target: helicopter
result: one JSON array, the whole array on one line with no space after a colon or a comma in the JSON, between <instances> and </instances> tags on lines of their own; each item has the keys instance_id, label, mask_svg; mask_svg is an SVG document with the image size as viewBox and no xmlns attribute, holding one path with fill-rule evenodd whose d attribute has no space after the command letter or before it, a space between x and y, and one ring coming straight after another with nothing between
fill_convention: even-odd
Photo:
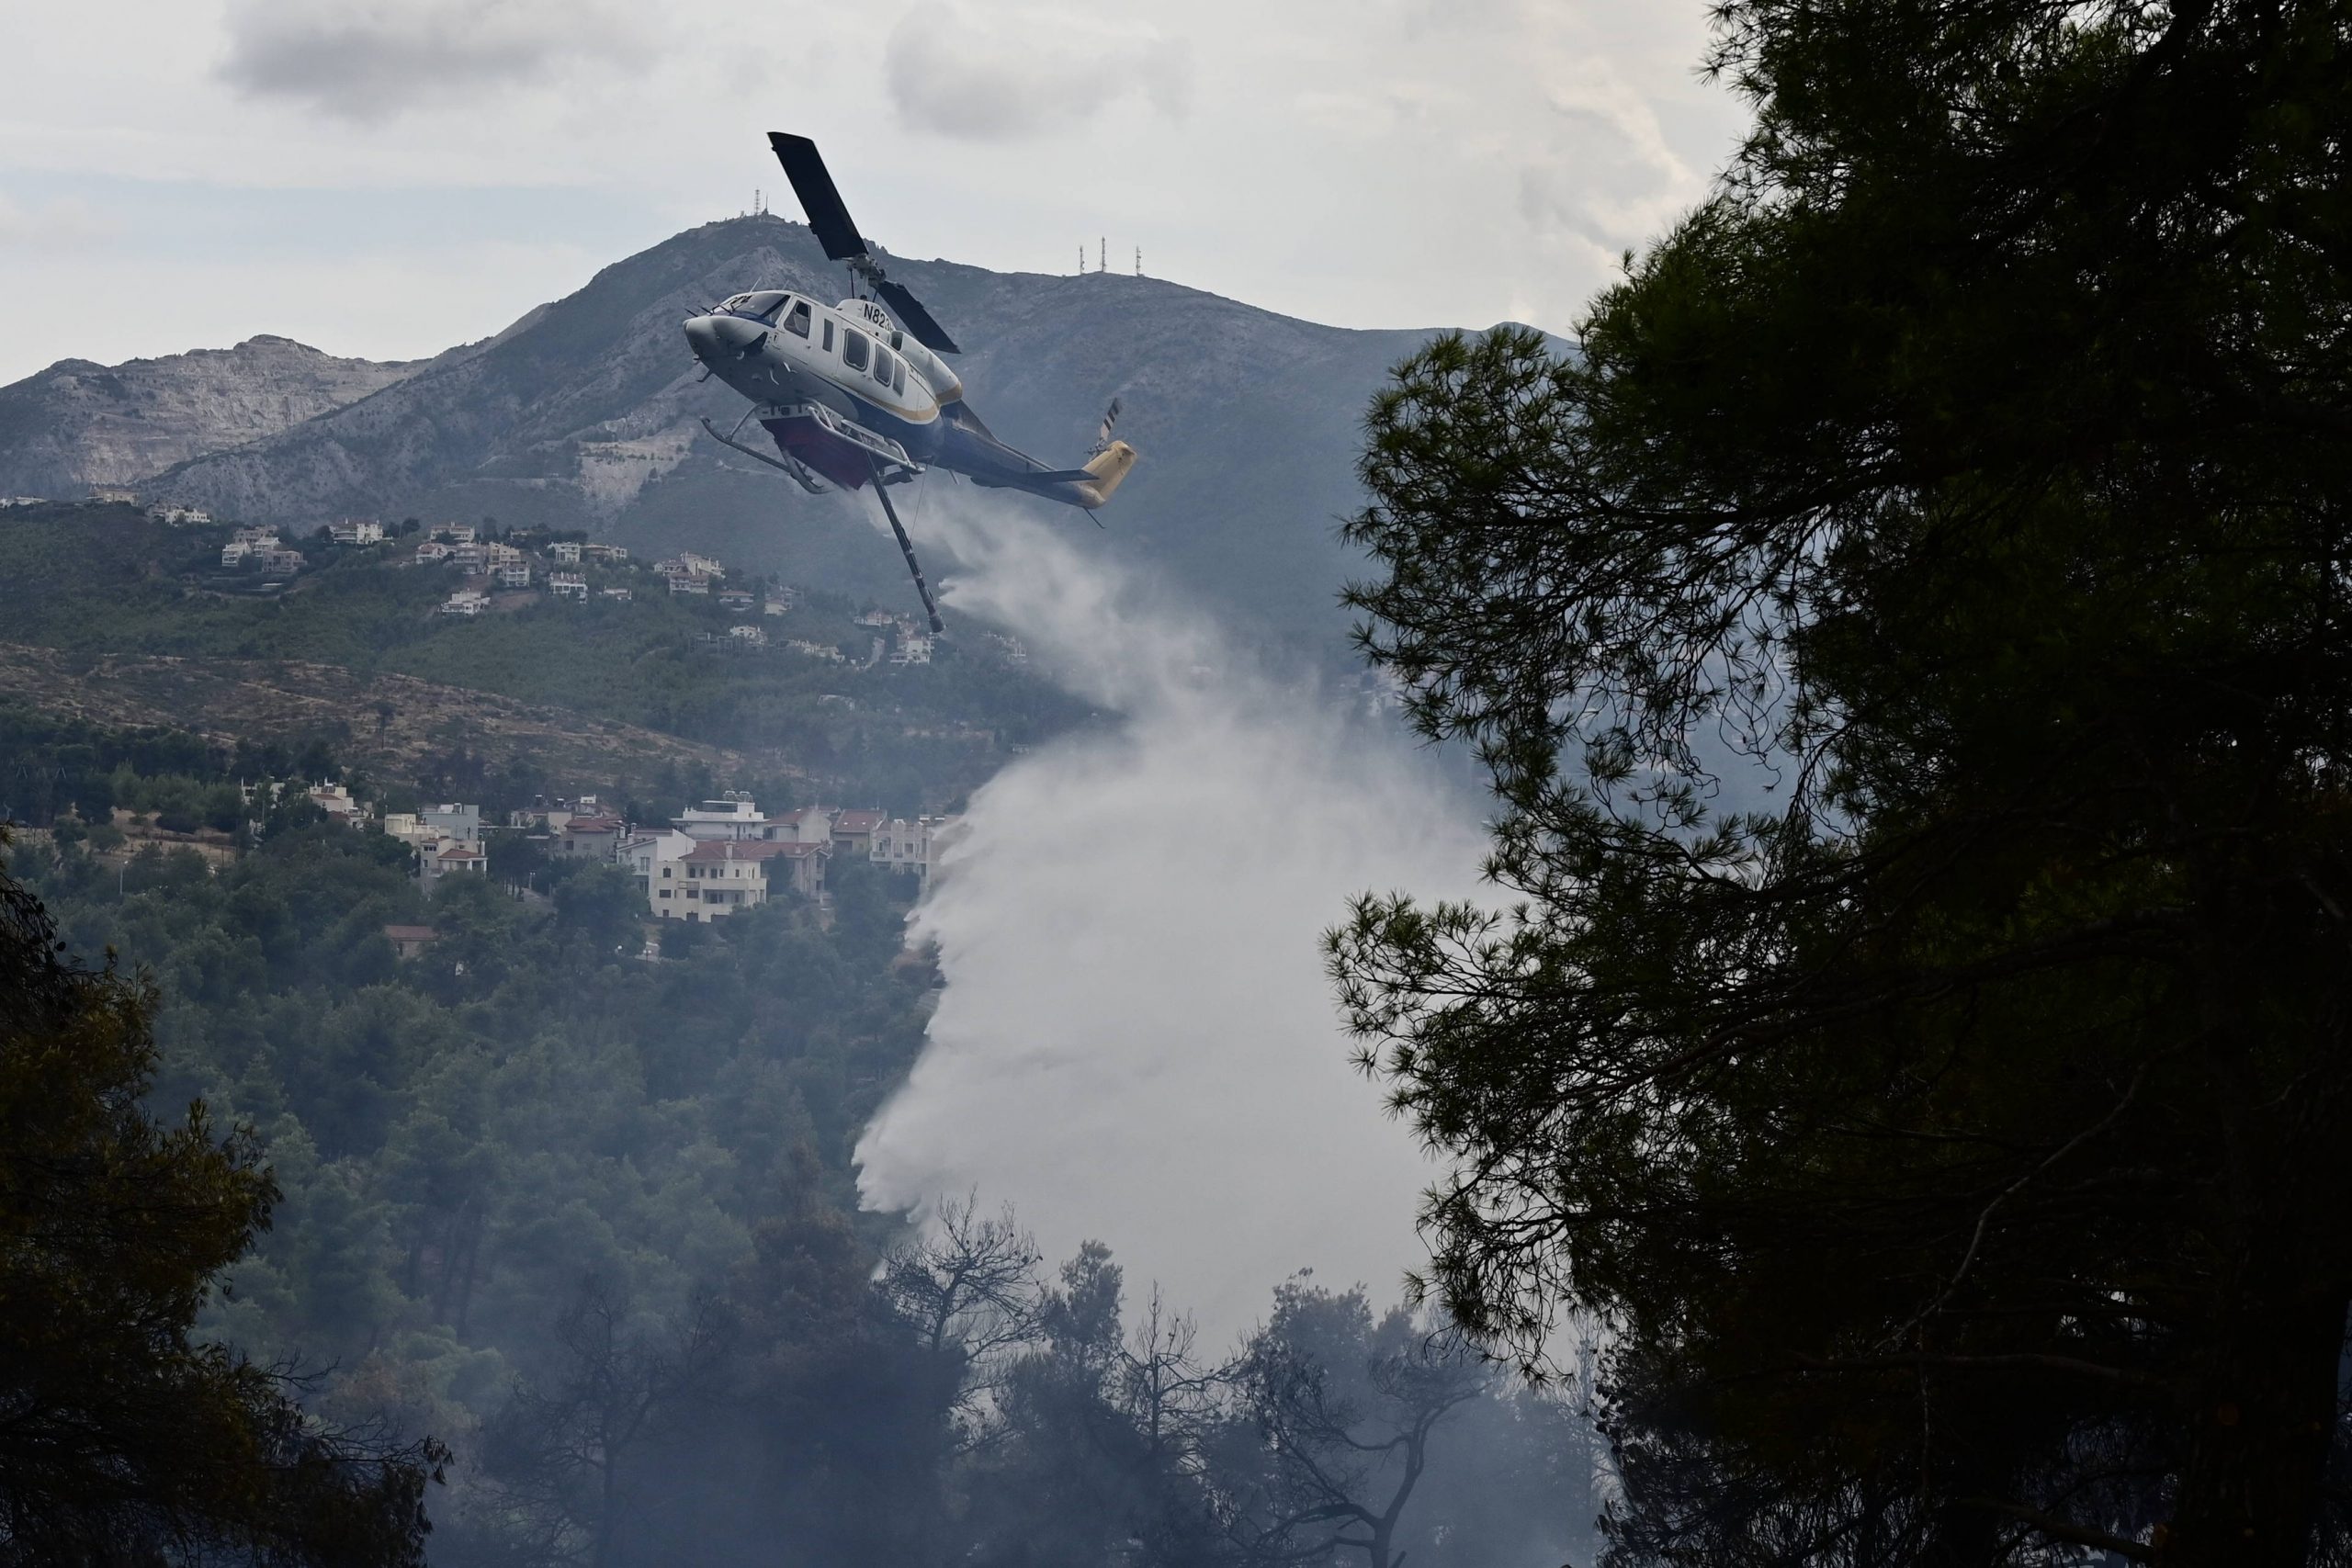
<instances>
[{"instance_id":1,"label":"helicopter","mask_svg":"<svg viewBox=\"0 0 2352 1568\"><path fill-rule=\"evenodd\" d=\"M942 356L961 352L954 340L907 287L888 278L881 260L859 232L811 139L771 131L770 141L829 260L845 262L852 277L852 296L831 306L793 289L741 292L687 318L683 330L707 378L716 376L753 403L728 434L704 418L705 431L727 446L782 471L811 494L825 493L827 483L854 491L872 480L935 634L944 626L888 491L937 466L985 487L1015 489L1092 512L1107 502L1136 459L1135 448L1113 436L1120 404L1112 402L1083 467L1058 469L998 440L969 407L960 378ZM769 432L780 455L775 457L735 438L754 417Z\"/></svg>"}]
</instances>

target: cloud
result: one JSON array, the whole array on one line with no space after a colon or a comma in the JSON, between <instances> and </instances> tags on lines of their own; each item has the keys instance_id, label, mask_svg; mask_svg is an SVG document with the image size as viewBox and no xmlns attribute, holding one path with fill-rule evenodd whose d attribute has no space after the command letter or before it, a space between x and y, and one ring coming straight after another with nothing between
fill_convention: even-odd
<instances>
[{"instance_id":1,"label":"cloud","mask_svg":"<svg viewBox=\"0 0 2352 1568\"><path fill-rule=\"evenodd\" d=\"M1322 965L1318 937L1365 887L1464 897L1475 891L1483 805L1440 777L1396 728L1350 719L1307 689L1237 669L1214 627L1108 570L1093 552L1015 507L935 491L923 530L966 563L945 588L951 604L1017 631L1038 660L1090 700L1125 716L1115 730L1064 739L1014 761L975 795L961 841L915 917L918 934L937 943L946 983L922 1058L859 1144L862 1190L871 1206L894 1210L978 1187L988 1202L1011 1201L1053 1253L1098 1237L1123 1257L1132 1290L1156 1280L1217 1340L1249 1324L1272 1285L1301 1267L1391 1296L1404 1269L1427 1260L1414 1229L1419 1190L1432 1176L1408 1129L1385 1115L1378 1088L1352 1072Z\"/></svg>"},{"instance_id":2,"label":"cloud","mask_svg":"<svg viewBox=\"0 0 2352 1568\"><path fill-rule=\"evenodd\" d=\"M1190 105L1193 61L1188 42L1169 39L1156 28L1114 29L1090 17L1022 9L977 9L961 4L920 4L903 17L888 40L885 63L889 97L901 121L911 129L954 137L989 141L1015 139L1088 119L1114 102L1137 96L1163 115L1180 118Z\"/></svg>"},{"instance_id":3,"label":"cloud","mask_svg":"<svg viewBox=\"0 0 2352 1568\"><path fill-rule=\"evenodd\" d=\"M1520 203L1522 215L1539 232L1566 232L1611 254L1656 237L1678 211L1699 198L1704 183L1668 143L1651 104L1607 71L1587 71L1579 78L1557 84L1548 92L1548 152L1521 169Z\"/></svg>"},{"instance_id":4,"label":"cloud","mask_svg":"<svg viewBox=\"0 0 2352 1568\"><path fill-rule=\"evenodd\" d=\"M78 250L116 239L125 231L121 223L92 204L78 197L59 197L29 205L17 202L0 191L0 249L42 252Z\"/></svg>"},{"instance_id":5,"label":"cloud","mask_svg":"<svg viewBox=\"0 0 2352 1568\"><path fill-rule=\"evenodd\" d=\"M377 120L422 104L461 97L482 89L545 80L580 63L616 63L640 57L653 40L621 6L606 0L237 0L228 17L228 48L217 73L232 87L253 97L288 99L353 121Z\"/></svg>"}]
</instances>

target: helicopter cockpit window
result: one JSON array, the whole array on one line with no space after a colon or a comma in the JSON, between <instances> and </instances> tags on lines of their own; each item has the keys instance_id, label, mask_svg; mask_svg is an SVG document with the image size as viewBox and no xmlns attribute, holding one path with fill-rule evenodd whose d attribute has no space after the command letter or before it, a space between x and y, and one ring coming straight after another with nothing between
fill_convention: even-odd
<instances>
[{"instance_id":1,"label":"helicopter cockpit window","mask_svg":"<svg viewBox=\"0 0 2352 1568\"><path fill-rule=\"evenodd\" d=\"M806 300L795 301L781 323L784 329L805 339L809 335L811 318L810 308Z\"/></svg>"},{"instance_id":2,"label":"helicopter cockpit window","mask_svg":"<svg viewBox=\"0 0 2352 1568\"><path fill-rule=\"evenodd\" d=\"M744 294L729 302L728 309L739 315L750 316L772 322L777 310L790 296L786 291L763 290Z\"/></svg>"},{"instance_id":3,"label":"helicopter cockpit window","mask_svg":"<svg viewBox=\"0 0 2352 1568\"><path fill-rule=\"evenodd\" d=\"M869 341L862 333L852 331L844 333L842 347L842 358L851 370L864 370L867 367Z\"/></svg>"}]
</instances>

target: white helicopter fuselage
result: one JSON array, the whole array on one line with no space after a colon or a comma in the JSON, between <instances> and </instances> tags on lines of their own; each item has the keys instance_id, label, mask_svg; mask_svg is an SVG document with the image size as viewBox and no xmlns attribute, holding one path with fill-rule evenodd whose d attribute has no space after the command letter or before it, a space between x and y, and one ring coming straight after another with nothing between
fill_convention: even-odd
<instances>
[{"instance_id":1,"label":"white helicopter fuselage","mask_svg":"<svg viewBox=\"0 0 2352 1568\"><path fill-rule=\"evenodd\" d=\"M1016 488L1057 502L1091 509L1104 504L1134 461L1133 448L1106 438L1080 469L1057 469L997 440L966 404L960 377L929 347L898 327L877 302L854 299L831 307L792 290L761 290L738 295L684 323L684 337L707 369L758 406L754 412L788 458L844 487L855 489L876 475L894 480L925 466L941 466L986 486ZM812 404L856 428L809 412Z\"/></svg>"},{"instance_id":2,"label":"white helicopter fuselage","mask_svg":"<svg viewBox=\"0 0 2352 1568\"><path fill-rule=\"evenodd\" d=\"M962 399L961 379L928 348L908 338L871 301L851 300L829 307L795 292L766 290L735 296L709 313L688 321L684 330L690 346L713 374L756 404L777 406L817 402L896 442L917 462L932 461L936 453L943 408Z\"/></svg>"}]
</instances>

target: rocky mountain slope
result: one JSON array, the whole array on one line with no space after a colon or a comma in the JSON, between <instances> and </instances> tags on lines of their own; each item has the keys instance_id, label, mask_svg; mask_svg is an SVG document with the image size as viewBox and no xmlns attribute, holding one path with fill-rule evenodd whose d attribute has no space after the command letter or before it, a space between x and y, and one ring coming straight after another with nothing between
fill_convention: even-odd
<instances>
[{"instance_id":1,"label":"rocky mountain slope","mask_svg":"<svg viewBox=\"0 0 2352 1568\"><path fill-rule=\"evenodd\" d=\"M437 363L367 398L242 446L184 462L141 489L247 520L304 525L344 513L582 526L641 547L712 550L732 562L859 593L901 595L902 570L858 498L809 498L707 439L695 417L732 423L745 405L720 383L699 384L678 325L688 312L743 288L786 286L837 299L846 284L804 227L764 214L707 224L616 264L469 355ZM1002 275L955 264L893 259L891 264L967 348L957 363L972 402L1001 436L1050 462L1077 462L1113 397L1125 402L1120 432L1144 457L1103 517L1102 549L1174 580L1239 619L1327 644L1340 625L1331 594L1352 563L1332 534L1336 519L1358 502L1352 468L1361 413L1388 367L1425 338L1421 332L1354 332L1285 318L1161 280L1117 275ZM1083 516L1048 502L998 494L989 503L1034 508L1092 531ZM918 535L925 496L904 503Z\"/></svg>"},{"instance_id":2,"label":"rocky mountain slope","mask_svg":"<svg viewBox=\"0 0 2352 1568\"><path fill-rule=\"evenodd\" d=\"M286 338L263 334L224 350L203 350L108 367L70 358L0 389L0 493L78 498L94 487L129 485L187 459L273 435L404 380L440 360L386 363L334 356Z\"/></svg>"}]
</instances>

